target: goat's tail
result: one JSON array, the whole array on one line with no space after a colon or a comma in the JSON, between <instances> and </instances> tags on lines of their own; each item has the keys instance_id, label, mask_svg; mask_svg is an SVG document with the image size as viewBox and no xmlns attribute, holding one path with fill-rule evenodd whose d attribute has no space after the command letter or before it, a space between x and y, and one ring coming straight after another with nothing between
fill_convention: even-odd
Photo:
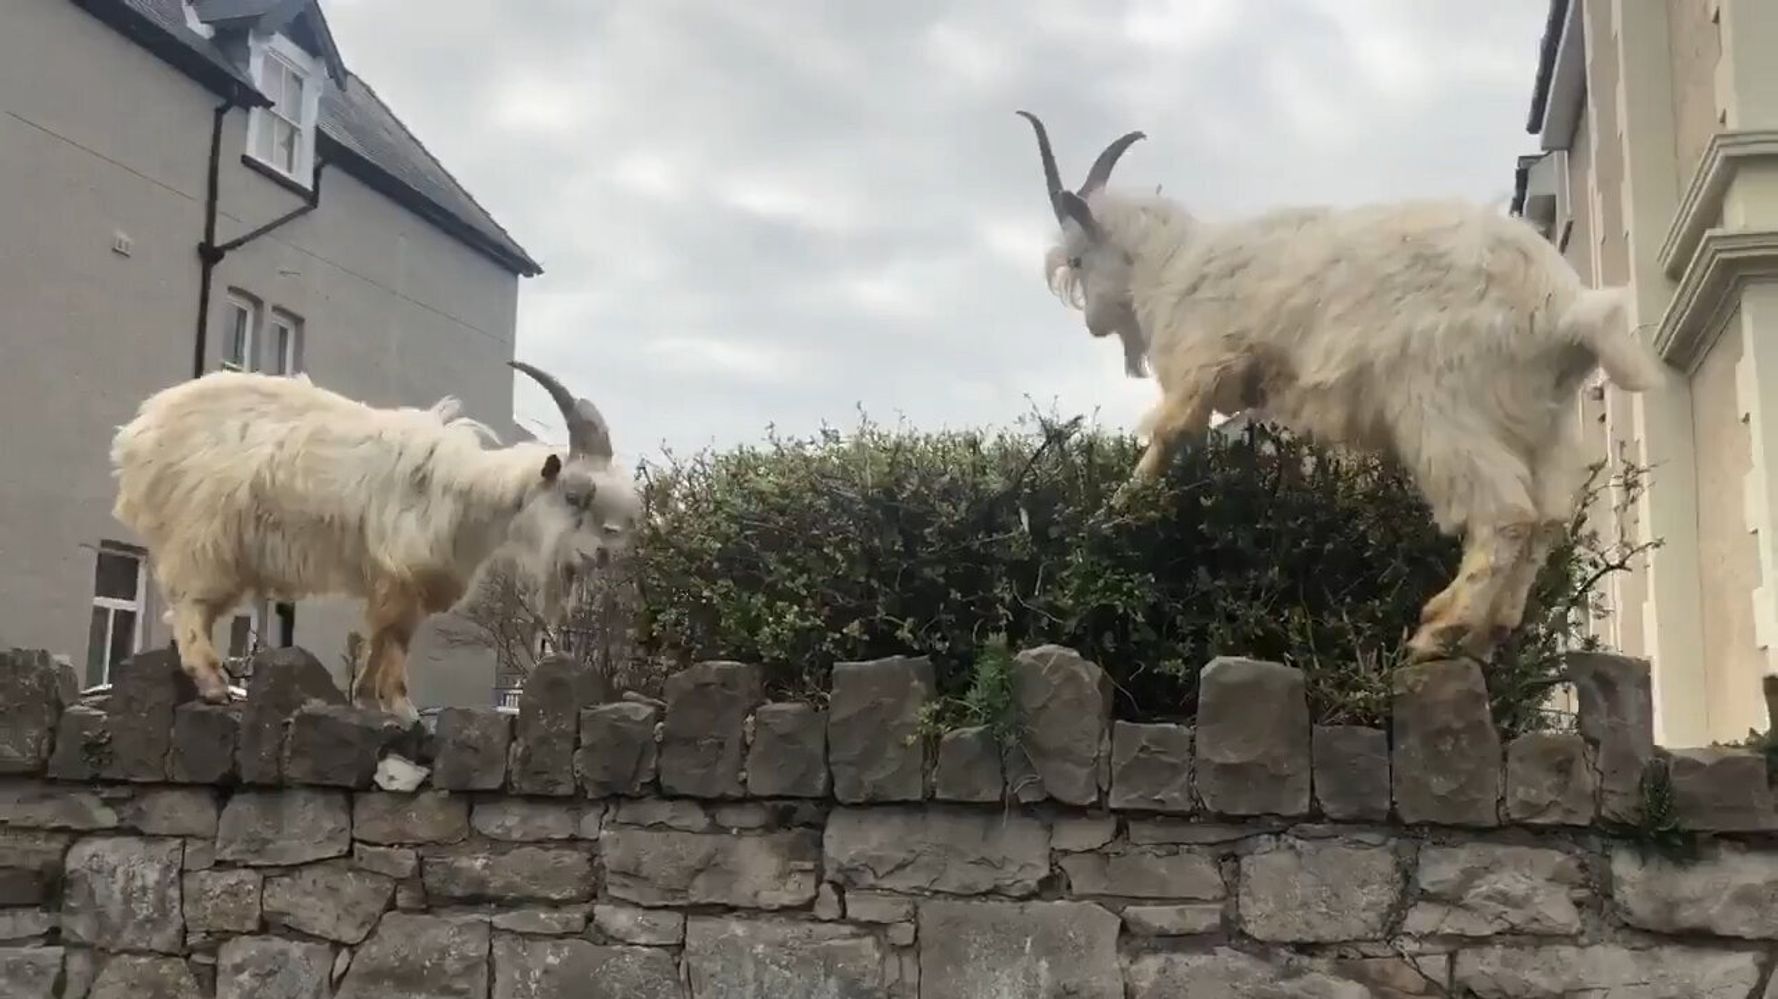
<instances>
[{"instance_id":1,"label":"goat's tail","mask_svg":"<svg viewBox=\"0 0 1778 999\"><path fill-rule=\"evenodd\" d=\"M1668 375L1666 366L1648 343L1629 328L1625 287L1582 289L1559 320L1558 331L1565 339L1583 346L1593 354L1611 382L1620 388L1632 392L1644 392L1664 385Z\"/></svg>"}]
</instances>

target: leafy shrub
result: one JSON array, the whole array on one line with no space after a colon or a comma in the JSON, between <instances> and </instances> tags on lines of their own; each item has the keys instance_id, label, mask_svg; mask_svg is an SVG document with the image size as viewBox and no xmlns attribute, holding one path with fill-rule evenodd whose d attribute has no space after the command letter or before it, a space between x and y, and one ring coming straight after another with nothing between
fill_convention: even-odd
<instances>
[{"instance_id":1,"label":"leafy shrub","mask_svg":"<svg viewBox=\"0 0 1778 999\"><path fill-rule=\"evenodd\" d=\"M1106 669L1115 681L1119 718L1181 720L1195 714L1197 670L1218 653L1270 659L1303 668L1317 721L1377 724L1387 718L1391 672L1422 605L1455 571L1460 545L1438 534L1405 472L1378 458L1320 447L1260 425L1211 438L1181 454L1162 483L1135 491L1115 512L1109 501L1141 454L1136 439L1067 421L1031 416L1012 429L921 432L863 422L853 434L835 431L680 458L644 471L648 519L631 564L642 605L635 634L644 655L664 671L701 658L737 658L768 664L777 693L819 699L832 663L898 654L930 655L947 698L970 697L976 659L997 635L1016 648L1049 641L1071 646ZM1486 670L1498 723L1509 732L1532 727L1559 672L1562 643L1585 644L1578 621L1593 607L1595 583L1640 550L1602 542L1586 526L1584 510L1540 577L1524 625Z\"/></svg>"}]
</instances>

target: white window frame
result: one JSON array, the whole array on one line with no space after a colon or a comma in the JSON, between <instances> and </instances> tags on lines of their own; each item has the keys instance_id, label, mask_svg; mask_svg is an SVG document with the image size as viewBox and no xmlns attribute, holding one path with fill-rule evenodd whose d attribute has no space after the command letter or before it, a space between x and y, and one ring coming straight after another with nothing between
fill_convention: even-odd
<instances>
[{"instance_id":1,"label":"white window frame","mask_svg":"<svg viewBox=\"0 0 1778 999\"><path fill-rule=\"evenodd\" d=\"M261 157L258 153L262 133L271 128L274 120L289 121L269 108L254 107L249 114L245 155L307 191L312 185L320 91L325 79L318 60L281 33L273 36L255 35L249 39L249 74L256 87L263 87L263 76L268 60L273 60L292 70L303 81L303 98L298 113L300 119L292 123L296 128L298 138L294 169L289 171L275 161Z\"/></svg>"},{"instance_id":2,"label":"white window frame","mask_svg":"<svg viewBox=\"0 0 1778 999\"><path fill-rule=\"evenodd\" d=\"M234 623L245 617L248 621L247 648L239 654L240 658L249 658L265 644L261 641L269 607L267 600L249 602L244 611L238 611L229 618L229 630L225 639L225 647L224 658L233 660L236 656L232 644Z\"/></svg>"},{"instance_id":3,"label":"white window frame","mask_svg":"<svg viewBox=\"0 0 1778 999\"><path fill-rule=\"evenodd\" d=\"M253 371L258 367L258 340L261 323L261 304L255 299L240 292L231 290L226 296L224 336L225 340L221 368L232 371ZM246 335L243 340L241 357L231 360L230 353L234 347L235 329L234 321L236 310L244 312L248 320Z\"/></svg>"},{"instance_id":4,"label":"white window frame","mask_svg":"<svg viewBox=\"0 0 1778 999\"><path fill-rule=\"evenodd\" d=\"M303 318L286 309L274 307L269 310L270 317L266 324L266 348L276 355L257 365L256 369L283 376L293 376L302 372L303 339L305 324ZM280 344L279 329L288 330L288 337Z\"/></svg>"},{"instance_id":5,"label":"white window frame","mask_svg":"<svg viewBox=\"0 0 1778 999\"><path fill-rule=\"evenodd\" d=\"M118 611L129 611L135 614L129 655L133 656L142 649L146 614L146 579L148 571L147 557L141 552L113 542L101 542L95 550L93 591L90 603L90 608L102 608L108 611L107 627L100 658L102 674L95 682L101 684L110 682L110 653ZM136 580L135 593L131 599L101 596L97 591L99 558L106 555L128 559L136 564ZM89 646L88 654L89 666L92 652Z\"/></svg>"}]
</instances>

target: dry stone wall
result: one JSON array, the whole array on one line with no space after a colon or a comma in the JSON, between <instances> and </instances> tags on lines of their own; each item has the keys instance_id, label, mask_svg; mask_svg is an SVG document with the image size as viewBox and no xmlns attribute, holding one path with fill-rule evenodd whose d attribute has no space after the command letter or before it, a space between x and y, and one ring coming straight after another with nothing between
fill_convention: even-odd
<instances>
[{"instance_id":1,"label":"dry stone wall","mask_svg":"<svg viewBox=\"0 0 1778 999\"><path fill-rule=\"evenodd\" d=\"M919 738L919 712L935 691L930 663L909 657L837 665L827 704L768 703L759 667L706 662L669 680L664 704L620 696L564 659L541 665L516 716L493 710L446 709L430 733L348 705L312 656L291 648L261 656L244 705L198 704L171 654L147 653L128 663L103 703L82 703L47 655L19 650L0 657L0 995L10 999L868 999L1176 998L1347 999L1436 996L1778 999L1778 820L1762 757L1737 750L1656 751L1646 664L1603 654L1572 658L1581 707L1579 733L1531 733L1501 745L1475 665L1436 662L1397 673L1391 730L1310 725L1302 674L1277 664L1225 657L1205 666L1196 726L1114 722L1104 672L1069 650L1051 646L1022 652L1013 671L1021 738L1004 749L980 729ZM1640 813L1643 773L1664 771L1682 825L1704 834L1693 856L1672 858L1614 830Z\"/></svg>"}]
</instances>

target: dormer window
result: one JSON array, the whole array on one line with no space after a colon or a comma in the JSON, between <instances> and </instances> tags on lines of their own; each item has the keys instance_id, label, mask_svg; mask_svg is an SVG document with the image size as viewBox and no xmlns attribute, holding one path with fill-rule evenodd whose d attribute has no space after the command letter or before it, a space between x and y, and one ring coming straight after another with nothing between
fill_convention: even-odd
<instances>
[{"instance_id":1,"label":"dormer window","mask_svg":"<svg viewBox=\"0 0 1778 999\"><path fill-rule=\"evenodd\" d=\"M312 180L319 101L322 76L317 60L281 34L268 37L255 37L251 43L251 72L258 89L272 102L270 107L253 109L249 118L246 155L305 188Z\"/></svg>"}]
</instances>

